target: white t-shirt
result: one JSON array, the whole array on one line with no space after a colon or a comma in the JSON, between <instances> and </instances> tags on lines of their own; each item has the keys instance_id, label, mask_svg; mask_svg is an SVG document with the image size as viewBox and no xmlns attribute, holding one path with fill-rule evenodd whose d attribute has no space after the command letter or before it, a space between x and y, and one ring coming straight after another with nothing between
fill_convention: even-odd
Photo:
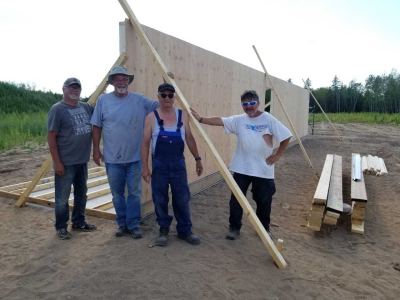
<instances>
[{"instance_id":1,"label":"white t-shirt","mask_svg":"<svg viewBox=\"0 0 400 300\"><path fill-rule=\"evenodd\" d=\"M234 155L230 164L229 169L234 172L246 175L272 179L274 178L274 165L267 165L266 158L272 154L273 148L267 144L262 135L271 134L278 144L292 135L287 127L269 113L265 112L254 118L250 118L247 114L235 115L228 117L223 117L222 120L224 124L225 132L237 135L237 144Z\"/></svg>"}]
</instances>

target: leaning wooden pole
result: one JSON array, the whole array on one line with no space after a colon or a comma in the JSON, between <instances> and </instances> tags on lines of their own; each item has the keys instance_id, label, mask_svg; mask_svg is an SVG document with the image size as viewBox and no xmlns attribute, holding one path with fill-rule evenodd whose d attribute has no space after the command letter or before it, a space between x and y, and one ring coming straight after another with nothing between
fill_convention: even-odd
<instances>
[{"instance_id":1,"label":"leaning wooden pole","mask_svg":"<svg viewBox=\"0 0 400 300\"><path fill-rule=\"evenodd\" d=\"M274 87L272 80L264 65L264 64L255 46L254 45L252 46L258 58L271 87L272 91L274 92L287 120L288 120L290 126L299 144L305 158L308 162L311 168L313 169L313 166L311 161L304 147L292 122L282 101L279 95Z\"/></svg>"},{"instance_id":2,"label":"leaning wooden pole","mask_svg":"<svg viewBox=\"0 0 400 300\"><path fill-rule=\"evenodd\" d=\"M324 115L328 121L332 128L333 128L339 139L340 140L342 140L342 136L339 133L337 129L333 124L321 106L319 102L314 95L309 87L303 79L302 80L305 86L310 93L314 100L317 104L321 111Z\"/></svg>"},{"instance_id":3,"label":"leaning wooden pole","mask_svg":"<svg viewBox=\"0 0 400 300\"><path fill-rule=\"evenodd\" d=\"M50 169L52 165L52 158L49 154L45 161L36 173L30 184L26 188L17 201L15 205L18 207L24 206L28 196L29 196L40 180ZM88 101L89 104L95 104L99 95L106 89L108 85L107 81L108 77L108 72L99 85L96 89L92 94ZM115 62L112 67L120 65L125 62L127 57L125 53L122 53Z\"/></svg>"},{"instance_id":4,"label":"leaning wooden pole","mask_svg":"<svg viewBox=\"0 0 400 300\"><path fill-rule=\"evenodd\" d=\"M178 97L177 99L182 108L184 108L198 133L208 147L212 154L222 175L239 202L244 211L244 214L249 218L250 222L258 234L269 253L278 267L283 268L288 265L259 220L249 203L234 180L230 172L206 133L201 126L193 116L190 111L190 107L181 91L177 85L174 79L169 76L167 69L156 50L152 45L126 0L118 0L126 13L140 40L147 47L154 57L157 65L162 75L166 81L174 86Z\"/></svg>"}]
</instances>

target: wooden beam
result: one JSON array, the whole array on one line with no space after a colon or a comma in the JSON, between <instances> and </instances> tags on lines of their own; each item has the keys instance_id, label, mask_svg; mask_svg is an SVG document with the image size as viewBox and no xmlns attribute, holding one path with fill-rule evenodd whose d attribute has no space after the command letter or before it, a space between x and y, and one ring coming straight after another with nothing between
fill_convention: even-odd
<instances>
[{"instance_id":1,"label":"wooden beam","mask_svg":"<svg viewBox=\"0 0 400 300\"><path fill-rule=\"evenodd\" d=\"M111 220L115 220L115 214L104 211L93 209L86 209L85 212L86 215L102 218ZM36 198L28 196L24 199L27 200L24 202L27 202L49 207L54 207L55 205L54 201L51 201L46 199ZM20 195L5 191L0 190L0 196L6 197L12 199L18 199ZM71 205L69 205L69 208L71 209L74 207Z\"/></svg>"},{"instance_id":2,"label":"wooden beam","mask_svg":"<svg viewBox=\"0 0 400 300\"><path fill-rule=\"evenodd\" d=\"M292 130L298 142L302 152L306 160L309 164L313 170L313 166L311 161L305 149L293 124L291 119L288 114L285 106L281 100L281 99L273 84L272 80L269 74L266 69L264 64L255 46L254 45L252 46L257 56L266 76L266 78L268 78L269 83L273 92L274 92L277 97L278 103L279 103L286 118L289 123Z\"/></svg>"},{"instance_id":3,"label":"wooden beam","mask_svg":"<svg viewBox=\"0 0 400 300\"><path fill-rule=\"evenodd\" d=\"M331 176L333 163L333 154L327 154L326 156L324 165L321 174L314 196L313 200L313 204L320 204L325 205L328 197L328 194Z\"/></svg>"},{"instance_id":4,"label":"wooden beam","mask_svg":"<svg viewBox=\"0 0 400 300\"><path fill-rule=\"evenodd\" d=\"M361 176L359 181L351 180L351 197L352 201L357 201L366 202L367 200L367 195L366 191L364 175L363 172L361 172ZM354 175L353 172L353 167L352 169L352 179Z\"/></svg>"},{"instance_id":5,"label":"wooden beam","mask_svg":"<svg viewBox=\"0 0 400 300\"><path fill-rule=\"evenodd\" d=\"M334 155L333 162L331 178L329 186L328 197L326 206L328 211L332 211L341 214L343 211L343 204L342 181L342 157L338 155Z\"/></svg>"},{"instance_id":6,"label":"wooden beam","mask_svg":"<svg viewBox=\"0 0 400 300\"><path fill-rule=\"evenodd\" d=\"M325 112L316 98L312 92L309 87L303 79L302 80L306 88L310 93L314 100L317 104L321 111L324 115L325 117L328 121L331 126L334 130L337 136L340 141L342 140L342 136L339 133L337 129L333 124Z\"/></svg>"},{"instance_id":7,"label":"wooden beam","mask_svg":"<svg viewBox=\"0 0 400 300\"><path fill-rule=\"evenodd\" d=\"M27 198L35 187L41 178L49 171L52 164L52 159L50 155L49 154L47 158L36 173L34 177L29 185L19 197L15 205L18 207L22 207L25 203Z\"/></svg>"},{"instance_id":8,"label":"wooden beam","mask_svg":"<svg viewBox=\"0 0 400 300\"><path fill-rule=\"evenodd\" d=\"M259 220L251 206L234 180L230 172L206 133L201 126L193 116L190 111L190 107L183 94L176 83L175 80L168 75L168 71L161 58L149 40L143 29L126 0L118 0L126 13L140 40L148 49L153 56L161 74L168 83L172 84L175 88L179 105L187 112L190 119L193 124L193 128L197 131L212 154L222 175L243 209L244 211L244 215L248 217L250 222L261 239L264 245L278 267L283 268L288 265Z\"/></svg>"}]
</instances>

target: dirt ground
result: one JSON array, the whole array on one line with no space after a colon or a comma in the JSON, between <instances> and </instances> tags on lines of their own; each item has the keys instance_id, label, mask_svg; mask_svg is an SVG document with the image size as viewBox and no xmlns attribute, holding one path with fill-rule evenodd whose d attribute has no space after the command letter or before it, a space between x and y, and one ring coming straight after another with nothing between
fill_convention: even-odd
<instances>
[{"instance_id":1,"label":"dirt ground","mask_svg":"<svg viewBox=\"0 0 400 300\"><path fill-rule=\"evenodd\" d=\"M75 233L71 241L61 241L56 238L53 226L54 218L52 209L31 205L21 209L15 209L13 200L0 197L0 299L7 299L378 299L399 299L400 288L400 127L355 124L337 125L344 138L340 143L327 123L316 125L315 134L304 138L304 145L313 163L315 171L309 167L298 146L290 147L276 167L277 192L274 198L272 211L273 235L284 240L283 256L289 264L285 270L277 268L250 224L245 220L240 240L230 242L224 238L227 228L229 189L225 183L221 183L192 198L194 232L202 238L202 245L192 246L177 239L174 230L167 248L148 248L157 233L154 217L146 219L143 226L145 235L143 239L115 238L113 234L115 228L112 221L91 217L87 219L98 226L98 231L93 233ZM326 153L343 155L343 190L345 202L350 200L351 152L376 155L384 158L389 174L381 177L366 174L366 185L368 200L364 235L350 233L350 216L342 216L336 227L325 227L316 234L305 227L306 219L317 184L314 172L321 172ZM0 155L0 186L29 180L46 155L42 148L31 151L13 151Z\"/></svg>"}]
</instances>

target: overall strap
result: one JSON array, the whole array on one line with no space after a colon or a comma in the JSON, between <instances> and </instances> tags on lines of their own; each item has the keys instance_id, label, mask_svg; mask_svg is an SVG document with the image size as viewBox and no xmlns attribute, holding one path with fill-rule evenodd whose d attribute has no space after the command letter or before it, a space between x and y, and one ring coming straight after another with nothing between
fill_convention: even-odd
<instances>
[{"instance_id":1,"label":"overall strap","mask_svg":"<svg viewBox=\"0 0 400 300\"><path fill-rule=\"evenodd\" d=\"M180 109L178 109L178 115L177 126L177 130L176 130L178 133L183 125L182 118L182 110Z\"/></svg>"},{"instance_id":2,"label":"overall strap","mask_svg":"<svg viewBox=\"0 0 400 300\"><path fill-rule=\"evenodd\" d=\"M161 131L164 131L164 122L160 117L157 111L158 110L154 110L154 113L157 120L157 122L159 126Z\"/></svg>"}]
</instances>

